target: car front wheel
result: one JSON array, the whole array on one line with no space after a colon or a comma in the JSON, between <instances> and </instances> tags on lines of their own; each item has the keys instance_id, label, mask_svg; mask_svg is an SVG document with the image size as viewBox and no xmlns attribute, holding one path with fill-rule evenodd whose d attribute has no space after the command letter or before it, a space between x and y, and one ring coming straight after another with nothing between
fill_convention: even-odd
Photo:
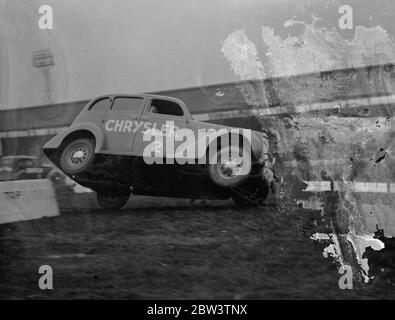
<instances>
[{"instance_id":1,"label":"car front wheel","mask_svg":"<svg viewBox=\"0 0 395 320\"><path fill-rule=\"evenodd\" d=\"M93 161L95 155L94 152L95 147L93 139L87 138L81 138L70 142L65 146L61 152L60 161L60 168L66 173L72 175L79 173L83 171L88 168Z\"/></svg>"},{"instance_id":2,"label":"car front wheel","mask_svg":"<svg viewBox=\"0 0 395 320\"><path fill-rule=\"evenodd\" d=\"M234 187L238 186L248 179L252 166L251 152L246 148L242 148L234 146L220 148L215 155L210 159L209 170L209 174L213 182L223 187Z\"/></svg>"}]
</instances>

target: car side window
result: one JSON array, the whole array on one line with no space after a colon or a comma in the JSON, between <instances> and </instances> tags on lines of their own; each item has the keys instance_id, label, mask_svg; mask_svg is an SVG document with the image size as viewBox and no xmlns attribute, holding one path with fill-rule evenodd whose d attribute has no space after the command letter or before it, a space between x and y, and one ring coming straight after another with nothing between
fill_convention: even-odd
<instances>
[{"instance_id":1,"label":"car side window","mask_svg":"<svg viewBox=\"0 0 395 320\"><path fill-rule=\"evenodd\" d=\"M144 100L145 99L136 97L137 98L123 97L120 97L116 98L112 107L112 111L119 112L126 112L133 115L140 115L143 107L144 101Z\"/></svg>"},{"instance_id":2,"label":"car side window","mask_svg":"<svg viewBox=\"0 0 395 320\"><path fill-rule=\"evenodd\" d=\"M104 112L106 111L109 104L110 100L109 98L103 98L92 105L89 109L91 111L100 112Z\"/></svg>"},{"instance_id":3,"label":"car side window","mask_svg":"<svg viewBox=\"0 0 395 320\"><path fill-rule=\"evenodd\" d=\"M153 99L150 106L149 111L149 112L157 114L169 115L176 116L183 116L184 114L183 110L180 105L175 102L166 100Z\"/></svg>"}]
</instances>

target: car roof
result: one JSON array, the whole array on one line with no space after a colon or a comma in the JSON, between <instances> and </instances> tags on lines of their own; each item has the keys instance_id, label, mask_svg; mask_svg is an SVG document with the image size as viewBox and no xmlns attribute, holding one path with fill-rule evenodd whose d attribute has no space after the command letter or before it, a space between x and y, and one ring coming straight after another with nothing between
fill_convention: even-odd
<instances>
[{"instance_id":1,"label":"car roof","mask_svg":"<svg viewBox=\"0 0 395 320\"><path fill-rule=\"evenodd\" d=\"M170 100L183 102L182 100L171 96L158 95L145 93L140 93L138 94L112 94L102 95L94 98L94 100L98 100L104 98L124 97L135 98L152 98Z\"/></svg>"},{"instance_id":2,"label":"car roof","mask_svg":"<svg viewBox=\"0 0 395 320\"><path fill-rule=\"evenodd\" d=\"M98 96L90 100L88 104L86 106L84 110L89 111L96 102L102 99L106 99L107 98L111 99L119 97L131 98L152 99L161 99L171 101L176 103L179 104L184 111L184 116L189 116L192 120L192 116L191 116L189 111L183 100L180 99L175 97L169 96L151 94L145 93L141 93L143 94L109 94Z\"/></svg>"}]
</instances>

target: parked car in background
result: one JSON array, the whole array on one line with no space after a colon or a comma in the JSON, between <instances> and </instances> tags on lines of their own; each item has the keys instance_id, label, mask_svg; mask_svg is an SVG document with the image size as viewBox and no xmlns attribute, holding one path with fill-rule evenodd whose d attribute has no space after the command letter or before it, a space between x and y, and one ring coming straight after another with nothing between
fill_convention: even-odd
<instances>
[{"instance_id":1,"label":"parked car in background","mask_svg":"<svg viewBox=\"0 0 395 320\"><path fill-rule=\"evenodd\" d=\"M41 179L45 178L52 167L48 165L40 165L38 158L34 156L24 155L13 155L9 156L4 156L0 158L0 181L14 180L37 179Z\"/></svg>"}]
</instances>

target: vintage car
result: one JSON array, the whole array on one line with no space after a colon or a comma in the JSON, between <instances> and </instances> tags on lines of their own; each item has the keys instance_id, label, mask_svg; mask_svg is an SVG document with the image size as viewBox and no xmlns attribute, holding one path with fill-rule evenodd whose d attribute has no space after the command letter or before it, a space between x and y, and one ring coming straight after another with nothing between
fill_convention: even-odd
<instances>
[{"instance_id":1,"label":"vintage car","mask_svg":"<svg viewBox=\"0 0 395 320\"><path fill-rule=\"evenodd\" d=\"M232 198L238 205L260 204L264 201L273 182L272 160L268 153L268 139L264 133L194 120L183 101L172 97L143 94L137 95L107 95L92 99L84 108L74 121L71 126L47 142L43 148L44 152L50 160L66 174L78 183L97 192L97 199L100 206L107 209L121 208L129 199L129 194L186 198L223 199Z\"/></svg>"},{"instance_id":2,"label":"vintage car","mask_svg":"<svg viewBox=\"0 0 395 320\"><path fill-rule=\"evenodd\" d=\"M11 156L5 156L0 158L0 181L13 180L38 179L45 178L49 170L46 166L39 164L38 158L34 156L24 155L13 155Z\"/></svg>"}]
</instances>

